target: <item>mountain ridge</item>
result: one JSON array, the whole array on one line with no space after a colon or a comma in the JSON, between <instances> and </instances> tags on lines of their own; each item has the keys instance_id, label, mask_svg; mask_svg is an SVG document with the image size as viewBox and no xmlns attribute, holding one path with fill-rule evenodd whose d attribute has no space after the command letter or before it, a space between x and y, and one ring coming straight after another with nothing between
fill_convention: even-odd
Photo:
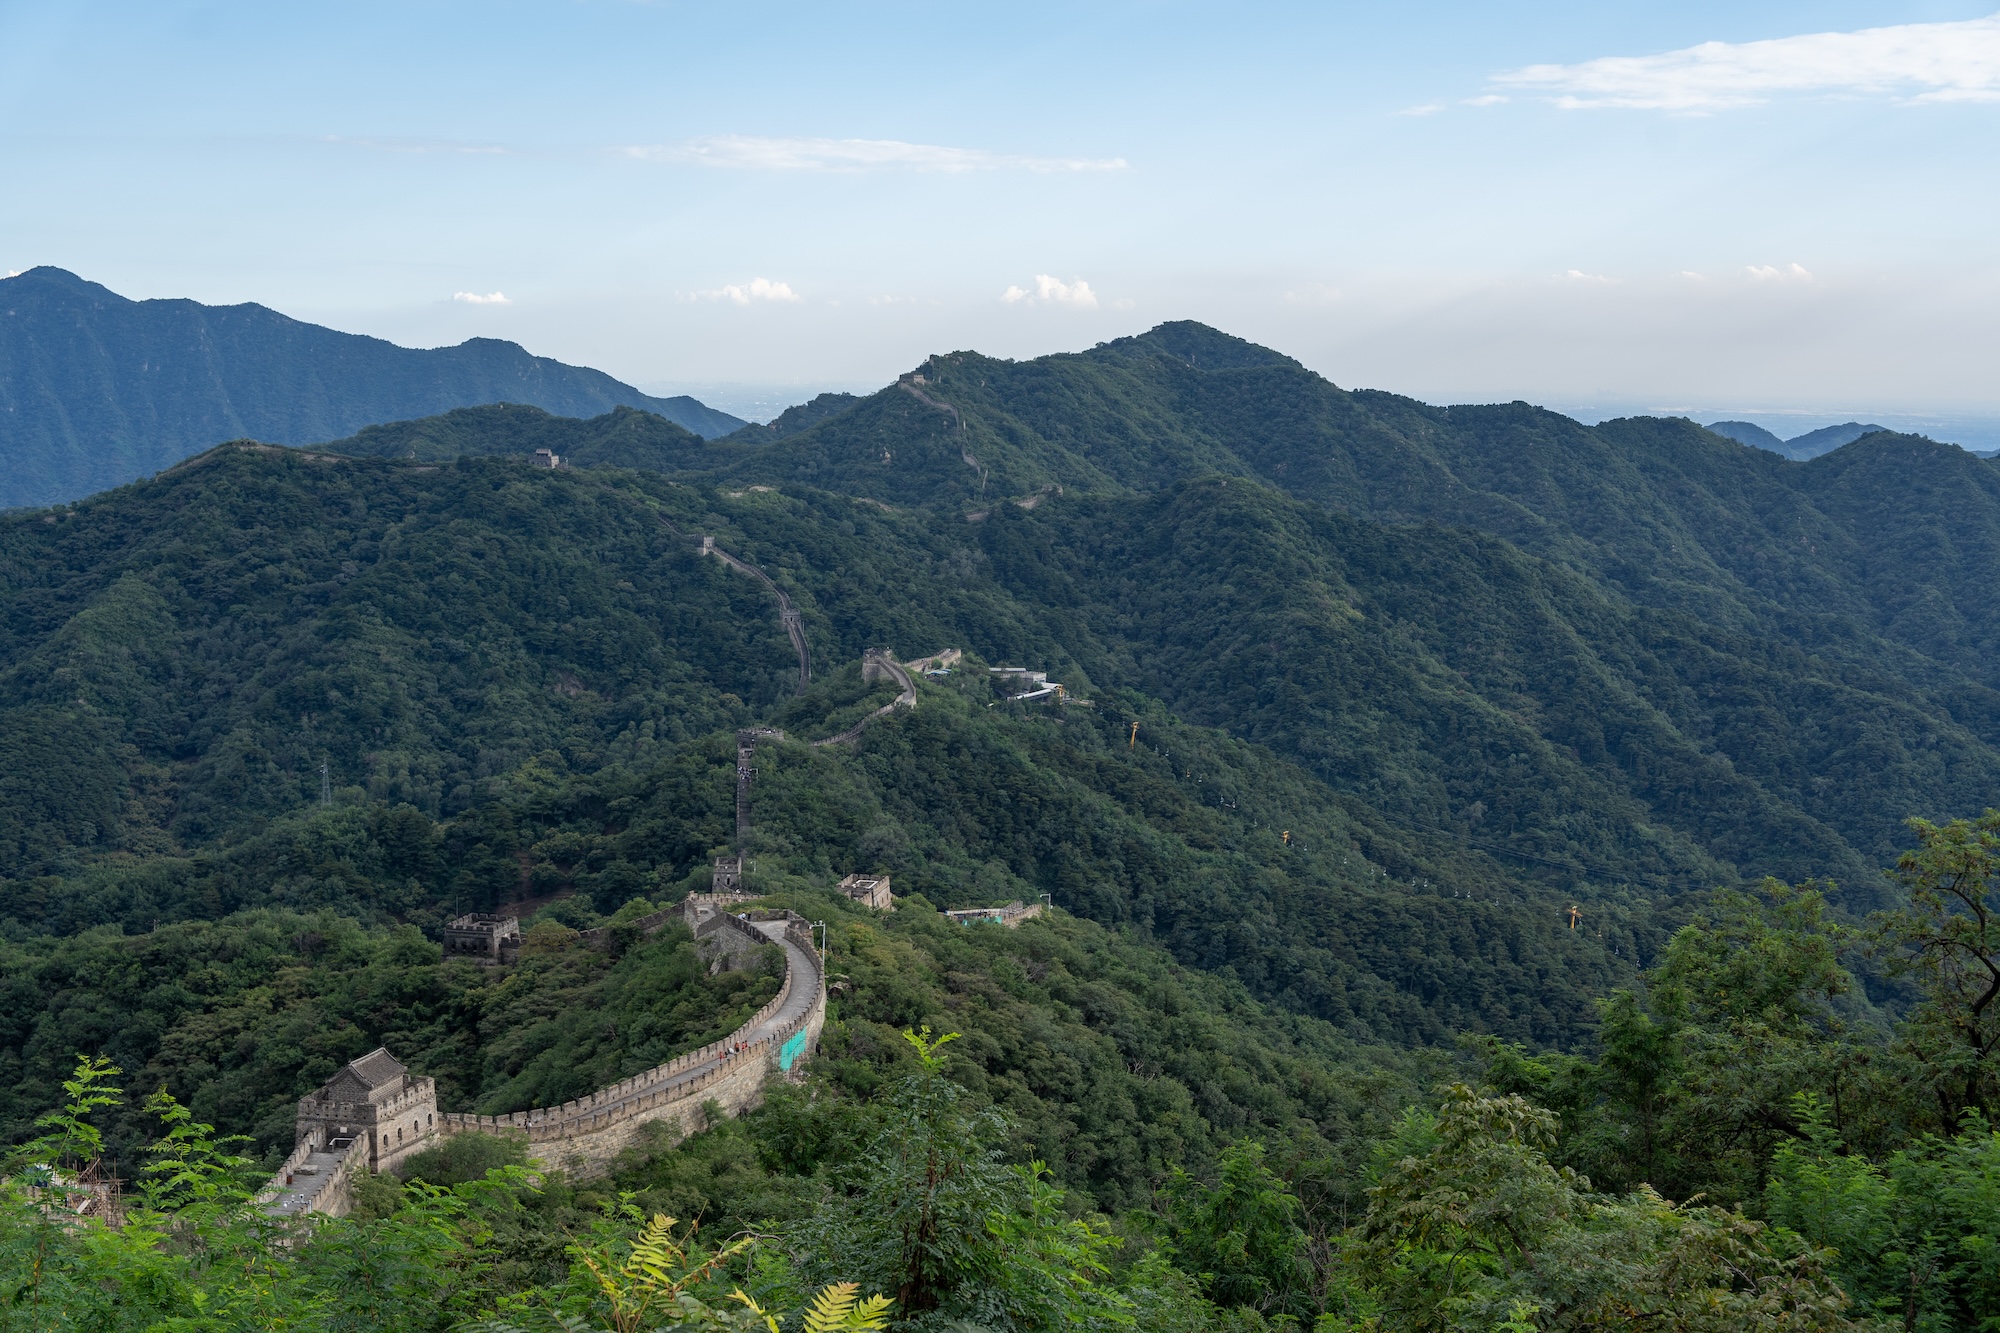
<instances>
[{"instance_id":1,"label":"mountain ridge","mask_svg":"<svg viewBox=\"0 0 2000 1333\"><path fill-rule=\"evenodd\" d=\"M656 399L595 370L533 356L513 342L477 337L448 348L416 349L299 321L255 303L213 307L185 299L133 301L61 269L43 266L0 281L0 439L10 450L10 473L0 480L0 508L72 500L159 470L219 441L246 436L297 446L345 437L368 425L501 401L529 403L564 415L590 417L622 405L650 410L700 435L723 435L745 424L689 398Z\"/></svg>"},{"instance_id":2,"label":"mountain ridge","mask_svg":"<svg viewBox=\"0 0 2000 1333\"><path fill-rule=\"evenodd\" d=\"M1807 461L1886 428L1878 425L1850 422L1824 427L1785 440L1755 423L1739 421L1718 421L1706 427L1712 432L1796 461Z\"/></svg>"}]
</instances>

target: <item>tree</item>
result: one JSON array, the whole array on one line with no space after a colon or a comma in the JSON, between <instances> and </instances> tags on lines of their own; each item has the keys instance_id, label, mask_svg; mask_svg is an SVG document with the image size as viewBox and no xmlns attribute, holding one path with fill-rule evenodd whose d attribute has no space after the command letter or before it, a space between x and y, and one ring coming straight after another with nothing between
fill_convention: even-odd
<instances>
[{"instance_id":1,"label":"tree","mask_svg":"<svg viewBox=\"0 0 2000 1333\"><path fill-rule=\"evenodd\" d=\"M1801 1090L1823 1094L1839 1115L1857 1103L1848 1086L1861 1058L1834 1004L1853 984L1841 961L1848 933L1828 918L1824 894L1817 886L1766 879L1755 896L1721 890L1714 919L1688 925L1673 935L1662 966L1652 974L1653 1005L1661 1029L1650 1033L1631 1019L1608 1026L1606 1064L1613 1069L1646 1064L1643 1053L1661 1035L1672 1035L1675 1056L1661 1071L1667 1094L1662 1131L1670 1142L1647 1150L1651 1165L1665 1169L1650 1182L1682 1198L1701 1192L1730 1203L1755 1198L1772 1150L1799 1131L1794 1099Z\"/></svg>"},{"instance_id":2,"label":"tree","mask_svg":"<svg viewBox=\"0 0 2000 1333\"><path fill-rule=\"evenodd\" d=\"M1802 1095L1799 1113L1806 1126L1803 1137L1778 1148L1765 1201L1771 1221L1790 1228L1829 1253L1831 1270L1857 1303L1913 1333L2000 1327L2000 1135L1974 1113L1967 1114L1960 1133L1950 1140L1929 1135L1878 1163L1851 1151L1833 1126L1824 1100Z\"/></svg>"},{"instance_id":3,"label":"tree","mask_svg":"<svg viewBox=\"0 0 2000 1333\"><path fill-rule=\"evenodd\" d=\"M813 1283L838 1273L860 1278L864 1286L895 1290L898 1315L908 1322L944 1326L956 1321L1021 1330L1094 1328L1130 1322L1125 1301L1098 1281L1106 1271L1104 1256L1118 1241L1090 1220L1065 1216L1062 1191L1047 1182L1043 1164L1007 1165L999 1156L1009 1126L996 1111L967 1109L965 1091L946 1076L942 1049L957 1033L934 1037L928 1027L902 1033L916 1061L916 1072L895 1085L876 1107L881 1127L868 1147L841 1175L842 1187L786 1238L802 1251L802 1273Z\"/></svg>"},{"instance_id":4,"label":"tree","mask_svg":"<svg viewBox=\"0 0 2000 1333\"><path fill-rule=\"evenodd\" d=\"M1225 1149L1218 1164L1219 1182L1208 1186L1178 1167L1165 1188L1169 1222L1169 1256L1179 1268L1197 1278L1206 1296L1220 1305L1252 1307L1263 1313L1306 1313L1310 1303L1303 1257L1308 1239L1300 1224L1301 1202L1266 1165L1263 1145L1245 1138Z\"/></svg>"},{"instance_id":5,"label":"tree","mask_svg":"<svg viewBox=\"0 0 2000 1333\"><path fill-rule=\"evenodd\" d=\"M1847 1333L1856 1326L1843 1314L1849 1299L1825 1273L1827 1255L1732 1211L1669 1203L1646 1186L1620 1199L1591 1192L1589 1180L1549 1162L1556 1117L1516 1095L1497 1096L1460 1085L1449 1088L1436 1120L1437 1142L1427 1153L1398 1161L1373 1191L1369 1215L1351 1237L1347 1257L1362 1288L1380 1305L1380 1327L1419 1333L1483 1333L1496 1327L1565 1330L1636 1327L1685 1333L1753 1333L1806 1330Z\"/></svg>"},{"instance_id":6,"label":"tree","mask_svg":"<svg viewBox=\"0 0 2000 1333\"><path fill-rule=\"evenodd\" d=\"M1899 858L1894 877L1909 895L1908 903L1875 918L1875 937L1886 947L1892 972L1914 977L1923 994L1903 1033L1903 1045L1915 1056L1937 1101L1942 1125L1953 1125L1967 1108L1991 1114L2000 1103L2000 951L2000 903L1993 880L2000 865L2000 810L1989 809L1976 820L1955 819L1942 827L1921 819L1909 820L1919 845Z\"/></svg>"}]
</instances>

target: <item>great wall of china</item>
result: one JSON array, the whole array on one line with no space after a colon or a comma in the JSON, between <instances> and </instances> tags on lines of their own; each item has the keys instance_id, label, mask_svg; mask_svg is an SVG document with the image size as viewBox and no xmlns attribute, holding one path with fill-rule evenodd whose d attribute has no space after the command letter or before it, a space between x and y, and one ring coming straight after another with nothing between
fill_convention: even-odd
<instances>
[{"instance_id":1,"label":"great wall of china","mask_svg":"<svg viewBox=\"0 0 2000 1333\"><path fill-rule=\"evenodd\" d=\"M690 895L678 908L654 913L621 927L647 936L680 915L699 943L722 955L778 944L785 952L786 970L778 993L730 1036L560 1106L490 1116L439 1111L433 1078L412 1073L383 1047L351 1062L299 1103L295 1149L260 1194L266 1212L276 1217L346 1213L352 1206L351 1182L361 1172L392 1171L414 1155L453 1135L470 1132L516 1137L528 1145L530 1158L545 1168L600 1171L642 1136L646 1125L670 1121L682 1135L703 1128L711 1106L732 1117L759 1104L769 1076L794 1077L815 1048L826 1014L825 966L804 919L790 913L727 911L749 898L738 891L750 832L750 793L757 743L784 739L783 731L755 727L737 733L736 855L717 858L712 893ZM842 733L810 744L825 746L854 741L870 723L917 702L910 669L957 660L956 649L906 666L884 649L864 654L863 680L889 679L901 687L896 698ZM811 681L811 664L801 616L785 592L761 570L725 552L704 535L699 550L760 581L778 600L781 618L799 660L799 692ZM510 918L474 915L455 921L446 939L487 937L491 962L505 961L502 933ZM887 878L850 876L841 889L869 906L892 911ZM581 932L577 942L587 947L612 948L614 927Z\"/></svg>"},{"instance_id":2,"label":"great wall of china","mask_svg":"<svg viewBox=\"0 0 2000 1333\"><path fill-rule=\"evenodd\" d=\"M384 1048L351 1062L299 1105L296 1147L263 1192L265 1210L278 1218L314 1213L342 1215L352 1206L351 1181L360 1171L392 1171L411 1156L457 1133L474 1132L514 1137L527 1143L530 1157L545 1167L587 1172L603 1170L621 1151L639 1141L645 1125L670 1121L682 1135L702 1129L711 1105L732 1116L759 1104L770 1075L794 1076L811 1054L825 1019L825 967L804 920L787 912L730 913L731 895L691 895L678 913L691 925L698 941L714 941L731 953L777 943L786 953L786 972L778 993L729 1036L583 1097L556 1106L491 1116L438 1111L433 1079L412 1074Z\"/></svg>"}]
</instances>

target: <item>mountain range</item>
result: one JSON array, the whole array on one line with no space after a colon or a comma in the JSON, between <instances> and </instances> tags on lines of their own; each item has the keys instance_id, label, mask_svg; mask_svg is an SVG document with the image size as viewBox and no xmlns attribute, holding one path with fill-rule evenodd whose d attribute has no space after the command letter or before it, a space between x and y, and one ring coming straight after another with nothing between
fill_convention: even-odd
<instances>
[{"instance_id":1,"label":"mountain range","mask_svg":"<svg viewBox=\"0 0 2000 1333\"><path fill-rule=\"evenodd\" d=\"M1841 447L1865 436L1886 429L1881 426L1850 422L1824 427L1785 440L1765 428L1745 421L1720 421L1709 424L1709 430L1747 445L1763 449L1797 461L1806 461Z\"/></svg>"},{"instance_id":2,"label":"mountain range","mask_svg":"<svg viewBox=\"0 0 2000 1333\"><path fill-rule=\"evenodd\" d=\"M1045 892L1075 912L1150 932L1186 962L1227 969L1267 1000L1402 1041L1472 1026L1564 1042L1591 1023L1589 998L1645 962L1704 891L1765 876L1833 879L1850 910L1872 906L1910 818L1979 810L2000 783L2000 614L1988 594L2000 559L2000 469L1953 446L1879 432L1805 464L1746 447L1679 418L1582 424L1523 404L1447 408L1333 385L1282 355L1196 324L1171 324L1082 353L1015 362L964 352L936 356L883 390L708 441L637 408L572 419L524 406L483 406L375 428L308 451L235 443L77 505L0 522L0 731L7 916L28 932L316 904L416 921L542 889L583 894L603 908L689 882L728 838L728 730L763 720L809 736L841 730L874 705L855 665L869 646L1036 667L1097 706L1034 717L939 703L865 734L859 753L774 751L766 775L789 795L759 827L767 870L795 876L888 865L908 887L945 903ZM769 591L699 553L698 533L762 570L796 607L817 676L797 700L798 662ZM311 847L323 770L366 847L328 860ZM1566 940L1570 904L1592 925ZM567 466L527 466L546 447Z\"/></svg>"},{"instance_id":3,"label":"mountain range","mask_svg":"<svg viewBox=\"0 0 2000 1333\"><path fill-rule=\"evenodd\" d=\"M514 343L479 337L449 348L415 349L294 320L260 305L207 306L188 300L131 301L61 269L40 266L0 281L0 435L11 464L0 484L0 508L68 501L157 471L222 440L247 437L299 445L345 436L367 425L499 401L530 404L564 415L591 416L621 405L645 409L699 435L724 435L747 424L688 397L657 399L596 371L532 355Z\"/></svg>"},{"instance_id":4,"label":"mountain range","mask_svg":"<svg viewBox=\"0 0 2000 1333\"><path fill-rule=\"evenodd\" d=\"M1905 821L1978 813L2000 785L2000 465L1928 439L1878 430L1800 462L1674 417L1580 423L1521 403L1445 407L1334 385L1281 354L1195 323L1172 323L1082 352L1018 362L965 351L933 356L873 395L831 395L711 438L630 403L572 416L516 401L469 404L299 447L238 438L80 502L0 514L0 1144L28 1144L105 1058L127 1091L92 1108L111 1175L144 1179L166 1088L193 1117L171 1151L241 1133L272 1172L292 1146L299 1099L378 1046L435 1080L441 1109L502 1113L584 1095L729 1031L783 984L770 966L720 971L660 909L711 889L729 853L755 896L819 926L829 993L803 1087L772 1078L763 1108L691 1134L640 1135L599 1178L572 1161L521 1188L522 1144L470 1134L353 1185L355 1212L316 1230L285 1269L329 1284L292 1322L323 1322L352 1289L375 1329L457 1299L527 1309L591 1230L604 1202L782 1238L761 1275L824 1242L843 1281L921 1183L850 1195L900 1160L927 1172L940 1146L1042 1190L1031 1205L981 1189L950 1225L1008 1253L965 1269L1010 1278L1050 1235L1084 1244L1100 1210L1109 1264L1061 1290L1130 1293L1132 1321L1192 1330L1380 1324L1384 1329L1598 1326L1727 1231L1726 1263L1659 1326L1748 1327L1731 1301L1764 1277L1812 1311L1991 1311L1993 1057L1968 1058L1940 1002L1992 1030L1953 970L1894 972L1939 917L1855 918L1913 897L1882 872L1923 835ZM0 1224L0 1265L23 1292L50 1266L76 1278L34 1309L137 1308L169 1289L187 1319L228 1303L161 1280L159 1230L57 1226L18 1187ZM1411 1187L1532 1226L1530 1247L1382 1232L1410 1206ZM441 951L444 923L477 910L519 921L519 957L489 968ZM1017 1319L996 1286L962 1304L996 1329L1087 1327L1068 1306ZM201 1195L172 1224L206 1253L248 1254ZM1053 909L1011 931L939 914L1017 900ZM853 871L891 877L895 911L859 905L833 886ZM403 1276L432 1295L377 1300L383 1253ZM925 1106L959 1117L910 1151ZM1907 860L1965 881L1958 851ZM1765 1263L1796 1231L1828 1249ZM1012 693L1024 669L1061 688Z\"/></svg>"}]
</instances>

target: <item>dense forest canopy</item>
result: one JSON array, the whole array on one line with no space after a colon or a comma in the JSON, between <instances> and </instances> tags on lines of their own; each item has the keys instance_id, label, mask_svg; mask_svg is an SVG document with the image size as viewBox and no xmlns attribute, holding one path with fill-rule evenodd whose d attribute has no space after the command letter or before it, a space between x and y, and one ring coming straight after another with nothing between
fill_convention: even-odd
<instances>
[{"instance_id":1,"label":"dense forest canopy","mask_svg":"<svg viewBox=\"0 0 2000 1333\"><path fill-rule=\"evenodd\" d=\"M136 1183L153 1157L207 1153L153 1204L296 1283L299 1301L335 1309L365 1250L394 1254L437 1326L536 1327L534 1309L607 1320L590 1266L681 1252L688 1326L729 1327L726 1285L793 1312L829 1282L860 1281L912 1327L1059 1327L1594 1328L1640 1316L1674 1328L1974 1328L1995 1315L1996 1139L2000 939L1989 919L1995 819L1971 823L2000 787L2000 687L1992 663L2000 472L1951 446L1878 432L1800 464L1671 419L1580 424L1522 404L1443 408L1336 387L1277 353L1189 324L1032 363L941 355L875 396L822 400L710 442L636 409L579 420L506 405L387 425L307 451L241 441L85 503L0 518L0 849L0 1137L21 1145L6 1255L50 1242L34 1201L90 1156ZM723 1035L775 991L774 964L712 975L678 927L596 951L575 941L702 890L735 836L736 728L782 728L757 748L747 853L755 892L828 927L831 1009L811 1075L748 1118L634 1149L602 1180L526 1172L514 1145L453 1139L289 1261L256 1236L236 1187L289 1148L289 1107L341 1063L385 1043L437 1082L447 1110L505 1111L569 1098ZM447 918L498 908L526 921L521 962L487 970L440 953ZM860 659L965 653L850 743L823 745L896 697ZM1055 912L1016 931L951 926L937 909L1046 898ZM901 910L882 917L829 891L850 871L891 874ZM1009 664L1064 682L1061 701L1011 702L987 669ZM78 1055L115 1063L126 1095L89 1109L94 1074ZM646 1228L651 1213L703 1220L698 1236ZM917 1156L956 1184L911 1194ZM178 1283L229 1296L197 1256ZM807 683L773 587L798 611ZM703 537L772 583L705 556Z\"/></svg>"}]
</instances>

